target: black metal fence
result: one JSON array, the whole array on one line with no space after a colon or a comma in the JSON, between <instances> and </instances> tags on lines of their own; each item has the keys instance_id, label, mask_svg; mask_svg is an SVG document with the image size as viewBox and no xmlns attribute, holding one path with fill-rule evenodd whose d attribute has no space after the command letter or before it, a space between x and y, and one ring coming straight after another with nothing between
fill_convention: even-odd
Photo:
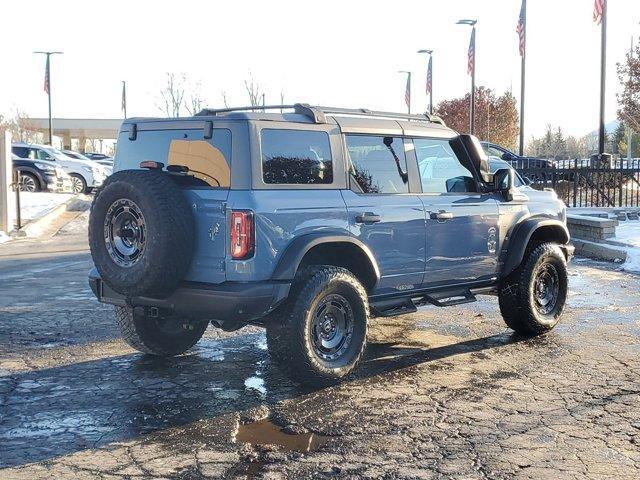
<instances>
[{"instance_id":1,"label":"black metal fence","mask_svg":"<svg viewBox=\"0 0 640 480\"><path fill-rule=\"evenodd\" d=\"M551 187L563 201L570 207L640 207L640 159L628 160L616 160L607 165L593 165L592 160L556 160L551 167L551 162L527 161L514 165L517 171L524 177L531 181L531 187L540 190Z\"/></svg>"}]
</instances>

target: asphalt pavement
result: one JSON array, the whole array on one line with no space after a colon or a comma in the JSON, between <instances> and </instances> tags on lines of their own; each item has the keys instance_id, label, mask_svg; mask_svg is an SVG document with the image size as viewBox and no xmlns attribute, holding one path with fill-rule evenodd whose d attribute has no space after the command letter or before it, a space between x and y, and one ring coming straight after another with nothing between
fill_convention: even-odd
<instances>
[{"instance_id":1,"label":"asphalt pavement","mask_svg":"<svg viewBox=\"0 0 640 480\"><path fill-rule=\"evenodd\" d=\"M551 333L531 340L514 335L504 326L494 297L482 297L477 303L443 309L428 306L411 315L372 320L366 356L355 377L333 388L313 390L293 385L269 359L263 330L252 326L229 334L211 327L193 351L177 358L159 359L136 353L119 339L111 308L95 301L85 280L92 263L86 244L86 213L48 240L13 242L0 246L0 479L74 478L295 478L640 479L640 276L617 271L614 266L577 259L570 268L570 294L563 322Z\"/></svg>"}]
</instances>

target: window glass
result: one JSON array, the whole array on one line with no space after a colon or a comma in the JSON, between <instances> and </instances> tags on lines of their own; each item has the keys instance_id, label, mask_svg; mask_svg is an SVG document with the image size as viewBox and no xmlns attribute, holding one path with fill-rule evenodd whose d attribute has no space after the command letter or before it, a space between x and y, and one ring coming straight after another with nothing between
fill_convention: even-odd
<instances>
[{"instance_id":1,"label":"window glass","mask_svg":"<svg viewBox=\"0 0 640 480\"><path fill-rule=\"evenodd\" d=\"M477 188L472 172L461 164L447 140L427 139L415 139L414 143L422 185L423 193L430 193L475 192Z\"/></svg>"},{"instance_id":2,"label":"window glass","mask_svg":"<svg viewBox=\"0 0 640 480\"><path fill-rule=\"evenodd\" d=\"M347 135L346 140L350 162L350 174L352 179L363 193L408 193L408 181L403 138L375 136Z\"/></svg>"},{"instance_id":3,"label":"window glass","mask_svg":"<svg viewBox=\"0 0 640 480\"><path fill-rule=\"evenodd\" d=\"M22 158L28 158L28 149L24 147L18 147L14 146L13 148L12 146L12 153L16 155L17 157Z\"/></svg>"},{"instance_id":4,"label":"window glass","mask_svg":"<svg viewBox=\"0 0 640 480\"><path fill-rule=\"evenodd\" d=\"M494 147L487 147L486 150L488 155L493 156L500 158L505 153L499 150Z\"/></svg>"},{"instance_id":5,"label":"window glass","mask_svg":"<svg viewBox=\"0 0 640 480\"><path fill-rule=\"evenodd\" d=\"M137 139L133 141L129 140L127 131L120 132L116 161L119 170L128 169L138 169L140 162L149 160L160 162L166 165L179 165L188 167L190 175L200 179L210 186L226 188L230 187L230 175L232 140L231 130L214 127L212 139L203 139L203 130L199 129L138 131Z\"/></svg>"},{"instance_id":6,"label":"window glass","mask_svg":"<svg viewBox=\"0 0 640 480\"><path fill-rule=\"evenodd\" d=\"M261 145L264 182L268 184L328 184L333 182L333 167L329 139L327 132L315 131L275 129L262 129L261 134Z\"/></svg>"}]
</instances>

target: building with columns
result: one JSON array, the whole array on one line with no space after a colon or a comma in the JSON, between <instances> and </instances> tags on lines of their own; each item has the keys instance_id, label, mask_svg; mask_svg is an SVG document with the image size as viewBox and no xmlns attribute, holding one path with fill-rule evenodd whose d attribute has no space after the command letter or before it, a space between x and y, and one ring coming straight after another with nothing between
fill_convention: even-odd
<instances>
[{"instance_id":1,"label":"building with columns","mask_svg":"<svg viewBox=\"0 0 640 480\"><path fill-rule=\"evenodd\" d=\"M82 119L60 118L53 118L52 120L54 137L59 137L62 141L62 145L64 149L76 149L81 152L85 152L88 140L96 140L101 142L107 140L111 143L115 143L122 119ZM30 127L43 134L44 138L48 138L49 125L48 118L29 118Z\"/></svg>"}]
</instances>

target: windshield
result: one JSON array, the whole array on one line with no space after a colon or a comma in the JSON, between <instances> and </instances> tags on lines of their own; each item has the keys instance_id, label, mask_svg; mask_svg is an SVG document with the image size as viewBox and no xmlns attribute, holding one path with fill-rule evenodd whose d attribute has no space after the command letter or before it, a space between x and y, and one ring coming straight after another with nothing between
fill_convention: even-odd
<instances>
[{"instance_id":1,"label":"windshield","mask_svg":"<svg viewBox=\"0 0 640 480\"><path fill-rule=\"evenodd\" d=\"M75 160L74 158L65 154L61 151L55 148L51 147L46 147L48 148L43 149L48 153L54 157L59 160Z\"/></svg>"}]
</instances>

